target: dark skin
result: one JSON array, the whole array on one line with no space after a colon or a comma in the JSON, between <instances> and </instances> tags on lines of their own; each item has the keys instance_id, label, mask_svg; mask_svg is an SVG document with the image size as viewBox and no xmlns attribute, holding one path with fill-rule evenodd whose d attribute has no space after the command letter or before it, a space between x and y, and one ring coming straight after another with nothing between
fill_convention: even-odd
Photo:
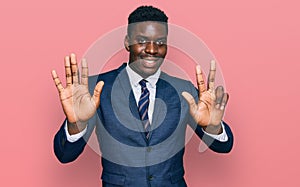
<instances>
[{"instance_id":1,"label":"dark skin","mask_svg":"<svg viewBox=\"0 0 300 187\"><path fill-rule=\"evenodd\" d=\"M225 93L223 87L219 85L215 90L215 83L216 63L213 61L211 61L210 68L210 72L208 78L208 85L206 88L201 68L198 64L196 67L196 73L198 89L199 91L198 102L197 104L191 94L187 92L183 92L182 94L189 104L190 108L190 113L198 125L202 126L205 131L212 134L221 134L222 132L221 121L223 117L226 105L229 97L228 93Z\"/></svg>"},{"instance_id":2,"label":"dark skin","mask_svg":"<svg viewBox=\"0 0 300 187\"><path fill-rule=\"evenodd\" d=\"M90 95L88 89L88 65L85 59L83 59L81 64L82 66L81 80L79 82L78 71L78 67L76 57L74 53L69 56L65 56L65 61L66 85L64 88L54 69L52 72L52 76L55 84L58 90L60 99L63 109L68 121L68 128L69 134L76 134L80 132L85 129L88 120L95 114L96 110L100 104L100 96L104 82L100 81L95 87L93 96Z\"/></svg>"},{"instance_id":3,"label":"dark skin","mask_svg":"<svg viewBox=\"0 0 300 187\"><path fill-rule=\"evenodd\" d=\"M165 57L167 53L167 28L166 24L158 22L149 21L145 22L134 24L134 28L130 30L132 31L125 37L124 44L126 49L129 53L129 65L133 70L144 78L154 74L159 68L163 62Z\"/></svg>"},{"instance_id":4,"label":"dark skin","mask_svg":"<svg viewBox=\"0 0 300 187\"><path fill-rule=\"evenodd\" d=\"M87 63L83 58L82 63L82 70L81 79L79 82L77 61L74 53L65 57L66 86L64 88L54 69L52 72L52 76L59 93L60 98L63 109L68 121L68 130L71 135L81 132L86 126L87 122L95 113L100 104L100 96L104 82L100 81L95 87L93 96L90 95L88 89L88 67ZM146 78L155 73L161 66L167 53L167 25L163 23L152 21L148 21L135 24L124 40L124 45L129 54L129 65L133 70L144 78ZM197 82L199 91L199 99L197 104L194 99L189 93L185 92L181 93L187 101L190 107L190 113L196 122L207 132L213 134L218 134L222 133L221 123L224 113L226 104L228 100L228 95L221 86L214 88L215 80L216 64L212 60L208 80L208 85L206 88L200 66L196 67Z\"/></svg>"}]
</instances>

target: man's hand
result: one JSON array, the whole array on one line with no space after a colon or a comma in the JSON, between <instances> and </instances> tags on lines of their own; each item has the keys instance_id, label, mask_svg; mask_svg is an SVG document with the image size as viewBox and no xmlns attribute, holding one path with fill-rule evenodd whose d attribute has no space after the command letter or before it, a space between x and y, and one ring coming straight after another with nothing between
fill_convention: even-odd
<instances>
[{"instance_id":1,"label":"man's hand","mask_svg":"<svg viewBox=\"0 0 300 187\"><path fill-rule=\"evenodd\" d=\"M226 105L229 98L228 93L224 93L224 89L221 85L214 89L215 83L216 65L215 61L211 61L210 68L210 72L208 78L208 84L207 88L206 88L203 76L201 69L199 65L196 66L196 74L199 93L199 99L197 104L192 95L186 92L182 93L183 97L187 100L190 108L190 113L191 115L197 123L199 125L203 127L205 131L214 134L218 134L222 133L221 121L223 117Z\"/></svg>"},{"instance_id":2,"label":"man's hand","mask_svg":"<svg viewBox=\"0 0 300 187\"><path fill-rule=\"evenodd\" d=\"M79 82L79 74L77 62L75 54L71 54L70 56L65 56L65 61L66 87L63 87L61 82L55 70L52 71L52 76L55 84L59 93L60 100L65 114L69 123L68 126L68 130L70 134L75 134L83 130L86 126L87 121L94 115L100 103L100 96L104 82L102 81L98 82L94 90L93 96L90 95L88 87L88 66L86 60L82 58L82 70L81 79Z\"/></svg>"}]
</instances>

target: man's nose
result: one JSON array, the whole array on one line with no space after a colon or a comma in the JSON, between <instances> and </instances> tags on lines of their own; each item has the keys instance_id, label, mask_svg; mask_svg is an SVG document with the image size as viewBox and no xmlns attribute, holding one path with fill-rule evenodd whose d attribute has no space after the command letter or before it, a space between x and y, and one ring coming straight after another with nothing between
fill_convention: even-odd
<instances>
[{"instance_id":1,"label":"man's nose","mask_svg":"<svg viewBox=\"0 0 300 187\"><path fill-rule=\"evenodd\" d=\"M157 44L154 43L156 42L151 41L149 42L147 42L145 50L146 53L151 54L156 54L158 52L158 48Z\"/></svg>"}]
</instances>

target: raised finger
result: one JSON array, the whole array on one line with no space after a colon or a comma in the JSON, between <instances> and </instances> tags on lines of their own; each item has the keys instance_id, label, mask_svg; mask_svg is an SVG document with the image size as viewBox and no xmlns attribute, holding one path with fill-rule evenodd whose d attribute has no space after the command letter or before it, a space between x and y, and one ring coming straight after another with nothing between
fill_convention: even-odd
<instances>
[{"instance_id":1,"label":"raised finger","mask_svg":"<svg viewBox=\"0 0 300 187\"><path fill-rule=\"evenodd\" d=\"M210 64L210 69L208 79L208 90L212 92L214 91L215 81L216 67L216 63L213 59Z\"/></svg>"},{"instance_id":2,"label":"raised finger","mask_svg":"<svg viewBox=\"0 0 300 187\"><path fill-rule=\"evenodd\" d=\"M52 77L56 86L57 89L60 94L64 89L60 80L58 76L57 75L56 71L54 70L50 73L52 73Z\"/></svg>"},{"instance_id":3,"label":"raised finger","mask_svg":"<svg viewBox=\"0 0 300 187\"><path fill-rule=\"evenodd\" d=\"M81 62L82 69L81 78L81 83L85 85L88 85L88 67L86 59L83 58Z\"/></svg>"},{"instance_id":4,"label":"raised finger","mask_svg":"<svg viewBox=\"0 0 300 187\"><path fill-rule=\"evenodd\" d=\"M215 106L218 110L220 108L224 93L224 90L222 86L219 86L217 87L215 93L216 91L216 104Z\"/></svg>"},{"instance_id":5,"label":"raised finger","mask_svg":"<svg viewBox=\"0 0 300 187\"><path fill-rule=\"evenodd\" d=\"M65 69L66 81L66 85L69 86L72 84L72 74L71 69L70 58L71 57L67 56L65 58Z\"/></svg>"},{"instance_id":6,"label":"raised finger","mask_svg":"<svg viewBox=\"0 0 300 187\"><path fill-rule=\"evenodd\" d=\"M70 56L71 66L72 77L72 81L74 85L78 84L78 67L76 57L76 55L72 53Z\"/></svg>"},{"instance_id":7,"label":"raised finger","mask_svg":"<svg viewBox=\"0 0 300 187\"><path fill-rule=\"evenodd\" d=\"M229 97L229 94L228 93L224 93L223 96L220 108L220 110L224 110L228 101Z\"/></svg>"},{"instance_id":8,"label":"raised finger","mask_svg":"<svg viewBox=\"0 0 300 187\"><path fill-rule=\"evenodd\" d=\"M201 93L205 91L206 91L205 83L204 80L200 65L197 65L196 68L196 74L197 82L199 93L199 99L201 94Z\"/></svg>"}]
</instances>

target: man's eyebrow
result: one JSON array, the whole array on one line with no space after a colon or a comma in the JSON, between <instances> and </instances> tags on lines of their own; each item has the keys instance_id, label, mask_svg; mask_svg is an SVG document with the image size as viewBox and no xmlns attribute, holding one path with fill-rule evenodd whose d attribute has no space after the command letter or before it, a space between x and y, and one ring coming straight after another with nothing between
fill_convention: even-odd
<instances>
[{"instance_id":1,"label":"man's eyebrow","mask_svg":"<svg viewBox=\"0 0 300 187\"><path fill-rule=\"evenodd\" d=\"M136 38L143 38L147 39L150 38L144 35L136 35ZM161 36L163 37L159 37L155 40L163 40L167 39L167 36Z\"/></svg>"},{"instance_id":2,"label":"man's eyebrow","mask_svg":"<svg viewBox=\"0 0 300 187\"><path fill-rule=\"evenodd\" d=\"M136 35L137 38L149 38L147 36L141 35Z\"/></svg>"},{"instance_id":3,"label":"man's eyebrow","mask_svg":"<svg viewBox=\"0 0 300 187\"><path fill-rule=\"evenodd\" d=\"M158 40L166 40L168 38L166 37L162 37L158 38Z\"/></svg>"}]
</instances>

